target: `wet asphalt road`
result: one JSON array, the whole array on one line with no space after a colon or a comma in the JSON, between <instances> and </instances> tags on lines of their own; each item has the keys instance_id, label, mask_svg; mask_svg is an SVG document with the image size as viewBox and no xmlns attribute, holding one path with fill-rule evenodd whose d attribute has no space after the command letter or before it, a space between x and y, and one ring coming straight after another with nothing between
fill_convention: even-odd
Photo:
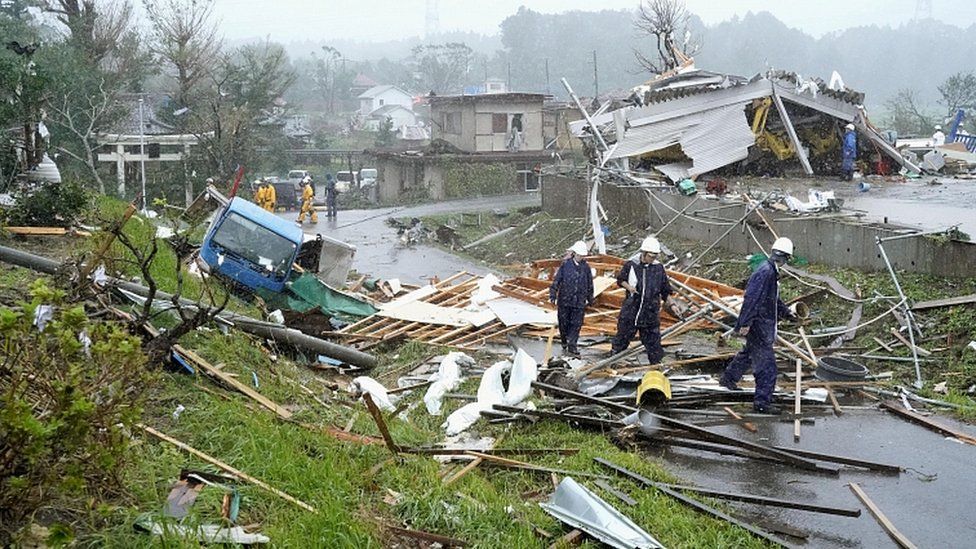
<instances>
[{"instance_id":1,"label":"wet asphalt road","mask_svg":"<svg viewBox=\"0 0 976 549\"><path fill-rule=\"evenodd\" d=\"M352 265L357 272L384 279L397 278L403 283L424 284L434 275L442 279L462 270L481 275L492 271L482 262L478 264L425 244L407 246L401 243L395 229L386 224L388 218L422 217L427 215L514 209L540 205L540 194L533 193L442 202L399 208L339 211L336 219L327 219L320 210L318 225L305 224L303 228L308 233L320 233L358 247ZM282 212L280 216L290 220L297 220L297 212Z\"/></svg>"}]
</instances>

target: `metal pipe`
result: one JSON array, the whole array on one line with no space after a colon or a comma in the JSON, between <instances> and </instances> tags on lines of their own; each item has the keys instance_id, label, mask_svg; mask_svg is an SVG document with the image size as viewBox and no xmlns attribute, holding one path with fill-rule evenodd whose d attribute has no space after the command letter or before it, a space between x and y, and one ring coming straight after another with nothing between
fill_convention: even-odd
<instances>
[{"instance_id":1,"label":"metal pipe","mask_svg":"<svg viewBox=\"0 0 976 549\"><path fill-rule=\"evenodd\" d=\"M876 236L876 243L880 251L881 256L893 280L902 303L905 314L909 335L916 376L916 380L914 384L915 388L921 388L923 384L921 377L919 360L914 335L914 317L905 295L884 248L883 243L885 239ZM924 233L917 233L909 236L918 236Z\"/></svg>"},{"instance_id":2,"label":"metal pipe","mask_svg":"<svg viewBox=\"0 0 976 549\"><path fill-rule=\"evenodd\" d=\"M767 193L767 195L750 206L742 217L732 225L714 242L711 245L686 267L686 269L690 269L696 265L700 260L740 224L746 220L751 213L759 207L762 203L771 193Z\"/></svg>"},{"instance_id":3,"label":"metal pipe","mask_svg":"<svg viewBox=\"0 0 976 549\"><path fill-rule=\"evenodd\" d=\"M355 365L367 368L375 366L376 357L353 348L326 341L283 326L263 321L228 311L223 311L215 318L233 325L246 333L285 343L340 360ZM62 271L62 265L56 261L8 247L0 246L0 261L5 262L48 274L56 275ZM109 282L115 286L143 297L148 297L149 291L147 287L115 278L109 277ZM174 295L158 290L155 295L156 299L171 301ZM197 308L202 306L187 299L179 298L182 306Z\"/></svg>"},{"instance_id":4,"label":"metal pipe","mask_svg":"<svg viewBox=\"0 0 976 549\"><path fill-rule=\"evenodd\" d=\"M700 195L696 195L694 199L679 212L670 220L659 229L655 232L655 236L660 234L677 219L684 215L686 211L700 199ZM648 190L649 197L651 197L659 200L659 198L650 196L653 191Z\"/></svg>"}]
</instances>

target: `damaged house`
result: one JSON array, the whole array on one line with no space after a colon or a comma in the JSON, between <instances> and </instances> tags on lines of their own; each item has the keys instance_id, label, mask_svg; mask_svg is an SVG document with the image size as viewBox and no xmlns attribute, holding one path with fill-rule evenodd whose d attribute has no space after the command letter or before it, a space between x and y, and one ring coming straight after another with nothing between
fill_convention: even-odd
<instances>
[{"instance_id":1,"label":"damaged house","mask_svg":"<svg viewBox=\"0 0 976 549\"><path fill-rule=\"evenodd\" d=\"M841 140L846 123L855 124L858 138L858 167L864 173L891 174L903 169L918 173L919 167L902 156L871 123L863 106L863 94L849 89L836 79L830 83L789 72L773 71L749 79L692 68L676 74L651 81L635 90L635 105L597 115L591 119L608 144L608 150L601 152L603 162L616 160L628 169L655 171L675 182L728 167L740 173L780 173L787 167L800 165L806 174L835 174L839 169ZM593 131L584 119L570 124L575 136L586 138Z\"/></svg>"},{"instance_id":2,"label":"damaged house","mask_svg":"<svg viewBox=\"0 0 976 549\"><path fill-rule=\"evenodd\" d=\"M543 105L546 95L514 92L471 95L429 96L432 143L423 150L398 152L376 151L378 175L378 194L381 201L395 201L405 193L422 194L434 199L538 190L541 178L541 166L551 160L551 154L545 147L543 128Z\"/></svg>"}]
</instances>

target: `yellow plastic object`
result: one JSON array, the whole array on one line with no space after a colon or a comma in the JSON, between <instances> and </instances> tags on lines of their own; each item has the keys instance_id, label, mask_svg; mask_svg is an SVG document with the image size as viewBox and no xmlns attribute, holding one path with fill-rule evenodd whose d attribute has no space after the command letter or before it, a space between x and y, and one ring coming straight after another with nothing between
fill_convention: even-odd
<instances>
[{"instance_id":1,"label":"yellow plastic object","mask_svg":"<svg viewBox=\"0 0 976 549\"><path fill-rule=\"evenodd\" d=\"M649 400L662 402L671 399L671 389L669 380L659 371L649 371L643 378L637 390L637 396L636 400L639 407L645 400L644 397L646 392L653 391L653 395L648 395Z\"/></svg>"}]
</instances>

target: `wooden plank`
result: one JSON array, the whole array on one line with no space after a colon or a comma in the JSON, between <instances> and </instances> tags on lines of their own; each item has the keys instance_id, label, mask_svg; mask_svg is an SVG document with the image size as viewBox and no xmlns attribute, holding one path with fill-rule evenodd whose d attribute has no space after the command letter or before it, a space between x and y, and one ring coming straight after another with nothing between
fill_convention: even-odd
<instances>
[{"instance_id":1,"label":"wooden plank","mask_svg":"<svg viewBox=\"0 0 976 549\"><path fill-rule=\"evenodd\" d=\"M704 429L693 424L657 414L650 414L662 422L665 426L689 431L702 439L743 448L776 459L782 463L790 464L799 468L832 474L838 474L838 469L823 465L790 452L754 443ZM629 413L638 411L634 407L587 395L560 387L537 382L532 382L533 387L553 393L567 396L589 402L600 404L610 408Z\"/></svg>"},{"instance_id":2,"label":"wooden plank","mask_svg":"<svg viewBox=\"0 0 976 549\"><path fill-rule=\"evenodd\" d=\"M890 332L895 337L910 350L914 347L917 353L922 356L928 357L933 354L929 351L917 346L913 346L910 341L903 336L897 329L891 327Z\"/></svg>"},{"instance_id":3,"label":"wooden plank","mask_svg":"<svg viewBox=\"0 0 976 549\"><path fill-rule=\"evenodd\" d=\"M829 398L835 414L839 416L843 414L842 408L841 407L832 388L828 386L827 389Z\"/></svg>"},{"instance_id":4,"label":"wooden plank","mask_svg":"<svg viewBox=\"0 0 976 549\"><path fill-rule=\"evenodd\" d=\"M801 394L802 372L802 361L798 358L796 361L795 398L794 407L794 414L796 418L794 421L794 441L799 443L800 437L800 421L799 417L801 413Z\"/></svg>"},{"instance_id":5,"label":"wooden plank","mask_svg":"<svg viewBox=\"0 0 976 549\"><path fill-rule=\"evenodd\" d=\"M284 492L270 486L262 481L243 472L203 452L192 447L185 443L143 424L137 424L137 426L150 434L175 446L180 449L192 454L241 480L253 484L266 491L300 507L315 514L319 513L315 508L304 502L295 498Z\"/></svg>"},{"instance_id":6,"label":"wooden plank","mask_svg":"<svg viewBox=\"0 0 976 549\"><path fill-rule=\"evenodd\" d=\"M554 326L550 329L544 353L544 357L542 363L543 366L547 365L549 361L552 356L552 351L553 341L558 329L558 326Z\"/></svg>"},{"instance_id":7,"label":"wooden plank","mask_svg":"<svg viewBox=\"0 0 976 549\"><path fill-rule=\"evenodd\" d=\"M723 410L737 421L740 426L753 433L757 432L757 427L753 423L744 421L742 417L729 407L725 406Z\"/></svg>"},{"instance_id":8,"label":"wooden plank","mask_svg":"<svg viewBox=\"0 0 976 549\"><path fill-rule=\"evenodd\" d=\"M613 495L629 506L637 505L637 501L630 497L629 495L622 491L617 489L604 480L598 478L594 483L602 489Z\"/></svg>"},{"instance_id":9,"label":"wooden plank","mask_svg":"<svg viewBox=\"0 0 976 549\"><path fill-rule=\"evenodd\" d=\"M933 300L915 303L910 309L914 311L945 307L974 303L976 303L976 294L970 294L968 295L960 296L949 298Z\"/></svg>"},{"instance_id":10,"label":"wooden plank","mask_svg":"<svg viewBox=\"0 0 976 549\"><path fill-rule=\"evenodd\" d=\"M916 547L908 538L903 535L868 496L857 483L849 483L849 486L853 493L858 497L888 534L902 549L916 549Z\"/></svg>"},{"instance_id":11,"label":"wooden plank","mask_svg":"<svg viewBox=\"0 0 976 549\"><path fill-rule=\"evenodd\" d=\"M452 484L458 480L469 472L474 469L484 461L483 458L476 458L467 464L456 474L448 478L444 482L444 486L448 486Z\"/></svg>"},{"instance_id":12,"label":"wooden plank","mask_svg":"<svg viewBox=\"0 0 976 549\"><path fill-rule=\"evenodd\" d=\"M369 393L364 393L362 397L367 408L374 420L388 449L395 455L399 454L400 448L393 440L380 410L373 401Z\"/></svg>"},{"instance_id":13,"label":"wooden plank","mask_svg":"<svg viewBox=\"0 0 976 549\"><path fill-rule=\"evenodd\" d=\"M882 340L875 336L872 336L873 339L881 348L890 353L894 351L893 350L892 347L887 344Z\"/></svg>"},{"instance_id":14,"label":"wooden plank","mask_svg":"<svg viewBox=\"0 0 976 549\"><path fill-rule=\"evenodd\" d=\"M885 401L880 403L882 407L906 419L920 424L934 431L946 436L954 437L964 442L972 445L976 445L976 437L960 431L952 427L948 426L916 413L903 408L894 401Z\"/></svg>"},{"instance_id":15,"label":"wooden plank","mask_svg":"<svg viewBox=\"0 0 976 549\"><path fill-rule=\"evenodd\" d=\"M39 227L17 226L8 226L3 229L12 234L24 236L61 236L67 234L67 229L60 227Z\"/></svg>"},{"instance_id":16,"label":"wooden plank","mask_svg":"<svg viewBox=\"0 0 976 549\"><path fill-rule=\"evenodd\" d=\"M216 368L196 353L177 344L173 346L173 351L177 353L195 364L209 374L256 401L263 406L274 412L280 417L284 419L291 419L292 413L259 393L257 391L245 384L240 382L230 375Z\"/></svg>"},{"instance_id":17,"label":"wooden plank","mask_svg":"<svg viewBox=\"0 0 976 549\"><path fill-rule=\"evenodd\" d=\"M569 546L575 546L582 542L584 534L581 530L574 529L561 537L548 547L551 549L564 549Z\"/></svg>"},{"instance_id":18,"label":"wooden plank","mask_svg":"<svg viewBox=\"0 0 976 549\"><path fill-rule=\"evenodd\" d=\"M399 535L430 542L438 543L446 547L463 547L467 546L467 542L454 538L428 532L403 528L384 524L383 527L387 530Z\"/></svg>"},{"instance_id":19,"label":"wooden plank","mask_svg":"<svg viewBox=\"0 0 976 549\"><path fill-rule=\"evenodd\" d=\"M665 494L696 510L744 529L748 532L758 537L781 547L790 547L783 541L770 534L737 519L723 512L713 508L675 491L662 486L656 486L657 483L602 458L593 458L596 462L641 484L653 487Z\"/></svg>"}]
</instances>

